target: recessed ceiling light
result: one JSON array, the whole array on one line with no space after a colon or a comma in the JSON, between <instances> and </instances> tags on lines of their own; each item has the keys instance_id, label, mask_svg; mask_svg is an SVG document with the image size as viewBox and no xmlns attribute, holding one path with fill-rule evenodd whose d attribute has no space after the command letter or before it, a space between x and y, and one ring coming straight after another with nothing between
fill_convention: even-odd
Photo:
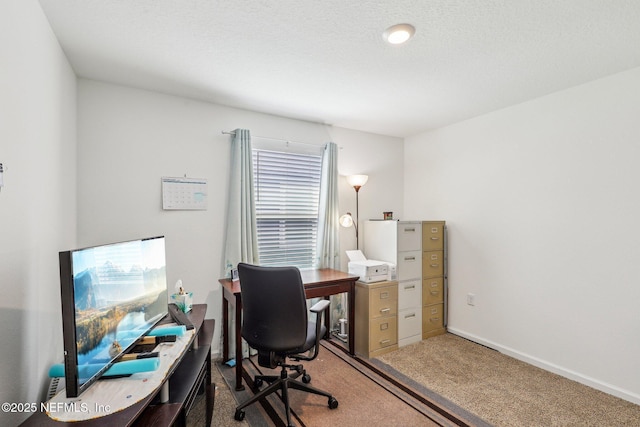
<instances>
[{"instance_id":1,"label":"recessed ceiling light","mask_svg":"<svg viewBox=\"0 0 640 427\"><path fill-rule=\"evenodd\" d=\"M400 44L404 43L410 39L415 33L415 29L412 25L408 24L399 24L389 27L383 34L383 38L388 42L392 44Z\"/></svg>"}]
</instances>

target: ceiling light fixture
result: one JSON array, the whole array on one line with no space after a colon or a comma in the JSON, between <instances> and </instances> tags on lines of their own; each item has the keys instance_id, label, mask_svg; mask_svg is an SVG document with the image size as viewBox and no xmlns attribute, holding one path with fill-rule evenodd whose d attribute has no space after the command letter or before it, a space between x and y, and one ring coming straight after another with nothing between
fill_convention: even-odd
<instances>
[{"instance_id":1,"label":"ceiling light fixture","mask_svg":"<svg viewBox=\"0 0 640 427\"><path fill-rule=\"evenodd\" d=\"M415 33L415 29L412 25L408 24L398 24L390 27L384 31L383 36L384 40L392 44L400 44L404 43L410 39Z\"/></svg>"}]
</instances>

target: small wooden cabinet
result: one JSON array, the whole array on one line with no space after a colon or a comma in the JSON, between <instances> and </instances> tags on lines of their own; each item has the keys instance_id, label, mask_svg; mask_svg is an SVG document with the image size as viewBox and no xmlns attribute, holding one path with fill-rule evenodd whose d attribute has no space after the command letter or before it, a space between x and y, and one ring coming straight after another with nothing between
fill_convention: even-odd
<instances>
[{"instance_id":1,"label":"small wooden cabinet","mask_svg":"<svg viewBox=\"0 0 640 427\"><path fill-rule=\"evenodd\" d=\"M445 221L423 221L422 228L422 339L446 333L446 247Z\"/></svg>"},{"instance_id":2,"label":"small wooden cabinet","mask_svg":"<svg viewBox=\"0 0 640 427\"><path fill-rule=\"evenodd\" d=\"M355 287L355 353L360 356L368 358L375 357L397 349L398 345L398 283L394 281L387 281L371 283L358 282Z\"/></svg>"}]
</instances>

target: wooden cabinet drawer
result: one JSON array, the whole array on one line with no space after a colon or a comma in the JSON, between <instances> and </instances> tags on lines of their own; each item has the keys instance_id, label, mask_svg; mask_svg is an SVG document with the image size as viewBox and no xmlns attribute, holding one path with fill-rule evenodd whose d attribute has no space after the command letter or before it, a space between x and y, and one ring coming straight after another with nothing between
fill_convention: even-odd
<instances>
[{"instance_id":1,"label":"wooden cabinet drawer","mask_svg":"<svg viewBox=\"0 0 640 427\"><path fill-rule=\"evenodd\" d=\"M369 294L370 312L371 319L383 316L393 315L397 313L398 291L397 285L390 286L371 289Z\"/></svg>"},{"instance_id":2,"label":"wooden cabinet drawer","mask_svg":"<svg viewBox=\"0 0 640 427\"><path fill-rule=\"evenodd\" d=\"M434 278L423 279L422 294L422 305L425 306L444 302L444 279L441 277L432 277Z\"/></svg>"},{"instance_id":3,"label":"wooden cabinet drawer","mask_svg":"<svg viewBox=\"0 0 640 427\"><path fill-rule=\"evenodd\" d=\"M422 227L423 227L422 244L422 250L425 251L444 249L444 222L423 222Z\"/></svg>"},{"instance_id":4,"label":"wooden cabinet drawer","mask_svg":"<svg viewBox=\"0 0 640 427\"><path fill-rule=\"evenodd\" d=\"M421 307L420 303L422 300L422 285L420 279L416 279L412 280L404 281L398 284L398 311L413 307Z\"/></svg>"},{"instance_id":5,"label":"wooden cabinet drawer","mask_svg":"<svg viewBox=\"0 0 640 427\"><path fill-rule=\"evenodd\" d=\"M419 222L408 222L406 223L398 223L397 238L397 248L398 252L411 251L421 251L422 229L422 224Z\"/></svg>"},{"instance_id":6,"label":"wooden cabinet drawer","mask_svg":"<svg viewBox=\"0 0 640 427\"><path fill-rule=\"evenodd\" d=\"M379 349L397 344L397 316L389 316L387 317L378 318L370 320L370 342L369 351L372 352Z\"/></svg>"},{"instance_id":7,"label":"wooden cabinet drawer","mask_svg":"<svg viewBox=\"0 0 640 427\"><path fill-rule=\"evenodd\" d=\"M422 274L424 278L439 276L442 276L444 273L444 266L443 251L429 251L423 253Z\"/></svg>"},{"instance_id":8,"label":"wooden cabinet drawer","mask_svg":"<svg viewBox=\"0 0 640 427\"><path fill-rule=\"evenodd\" d=\"M401 281L419 278L422 276L422 252L418 250L419 251L411 251L398 253L398 263L397 268L398 280Z\"/></svg>"},{"instance_id":9,"label":"wooden cabinet drawer","mask_svg":"<svg viewBox=\"0 0 640 427\"><path fill-rule=\"evenodd\" d=\"M427 306L423 308L423 312L422 325L423 334L431 331L439 329L444 328L444 311L443 304L434 304L436 305Z\"/></svg>"}]
</instances>

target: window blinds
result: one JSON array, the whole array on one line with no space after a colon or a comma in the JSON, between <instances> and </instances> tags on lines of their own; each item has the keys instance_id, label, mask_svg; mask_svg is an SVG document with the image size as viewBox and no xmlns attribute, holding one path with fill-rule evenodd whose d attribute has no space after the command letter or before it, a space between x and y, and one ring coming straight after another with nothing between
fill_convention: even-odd
<instances>
[{"instance_id":1,"label":"window blinds","mask_svg":"<svg viewBox=\"0 0 640 427\"><path fill-rule=\"evenodd\" d=\"M314 267L315 259L318 218L318 207L322 159L319 155L253 149L253 158L258 246L261 265L275 266L292 265L302 268Z\"/></svg>"}]
</instances>

